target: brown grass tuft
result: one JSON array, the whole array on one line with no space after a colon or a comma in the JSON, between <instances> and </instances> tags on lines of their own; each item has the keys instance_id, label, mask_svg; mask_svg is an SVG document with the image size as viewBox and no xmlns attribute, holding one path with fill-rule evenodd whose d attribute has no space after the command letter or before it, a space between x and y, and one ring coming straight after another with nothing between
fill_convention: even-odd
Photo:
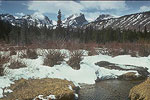
<instances>
[{"instance_id":1,"label":"brown grass tuft","mask_svg":"<svg viewBox=\"0 0 150 100\"><path fill-rule=\"evenodd\" d=\"M65 55L66 54L62 53L58 50L47 50L47 52L45 51L46 58L44 60L44 65L49 66L51 66L52 68L52 66L61 64L62 61L64 61Z\"/></svg>"},{"instance_id":2,"label":"brown grass tuft","mask_svg":"<svg viewBox=\"0 0 150 100\"><path fill-rule=\"evenodd\" d=\"M9 61L9 56L4 56L0 55L0 76L3 76L4 74L4 69L3 65Z\"/></svg>"},{"instance_id":3,"label":"brown grass tuft","mask_svg":"<svg viewBox=\"0 0 150 100\"><path fill-rule=\"evenodd\" d=\"M18 53L14 50L11 50L10 52L10 56L15 55Z\"/></svg>"},{"instance_id":4,"label":"brown grass tuft","mask_svg":"<svg viewBox=\"0 0 150 100\"><path fill-rule=\"evenodd\" d=\"M21 57L21 58L25 58L34 59L38 58L38 55L35 49L27 49L27 51L25 52L22 51L21 54L22 52Z\"/></svg>"},{"instance_id":5,"label":"brown grass tuft","mask_svg":"<svg viewBox=\"0 0 150 100\"><path fill-rule=\"evenodd\" d=\"M130 100L150 100L150 81L149 77L146 81L134 87L130 90L129 96Z\"/></svg>"},{"instance_id":6,"label":"brown grass tuft","mask_svg":"<svg viewBox=\"0 0 150 100\"><path fill-rule=\"evenodd\" d=\"M67 64L72 67L72 68L77 70L80 69L80 62L82 61L83 51L80 51L76 50L78 51L72 51L70 54L71 58L70 58L68 62L67 60Z\"/></svg>"},{"instance_id":7,"label":"brown grass tuft","mask_svg":"<svg viewBox=\"0 0 150 100\"><path fill-rule=\"evenodd\" d=\"M32 100L39 95L43 95L45 97L51 95L55 95L57 99L58 100L74 100L74 93L73 95L74 91L70 89L69 90L69 85L73 87L74 89L75 87L72 82L66 81L68 80L55 79L51 79L45 78L47 79L31 79L27 80L23 79L17 81L16 80L14 85L13 83L10 87L10 88L13 92L9 94L10 93L5 93L6 97L5 97L0 100L17 100L15 99L22 100ZM63 98L65 97L65 99L61 99ZM40 99L35 99L38 100Z\"/></svg>"}]
</instances>

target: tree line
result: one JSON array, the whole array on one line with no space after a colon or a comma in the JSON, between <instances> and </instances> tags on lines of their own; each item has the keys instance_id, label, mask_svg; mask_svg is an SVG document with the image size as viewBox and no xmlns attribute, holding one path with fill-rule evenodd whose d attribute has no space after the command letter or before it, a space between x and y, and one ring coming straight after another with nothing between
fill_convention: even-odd
<instances>
[{"instance_id":1,"label":"tree line","mask_svg":"<svg viewBox=\"0 0 150 100\"><path fill-rule=\"evenodd\" d=\"M91 27L93 26L90 26L84 29L82 28L72 28L72 27L68 25L68 26L64 28L62 25L61 16L61 11L59 10L57 18L58 18L57 25L55 29L48 27L45 25L41 27L37 27L37 25L31 25L29 26L26 20L24 20L22 25L21 26L17 25L13 26L7 21L0 20L0 40L4 41L7 43L18 45L25 45L37 42L40 43L44 43L53 40L53 41L57 40L61 40L60 39L65 41L72 40L77 40L84 43L92 42L101 43L105 43L114 41L119 42L135 42L139 40L150 40L150 32L148 32L146 26L144 32L136 31L132 30L128 30L114 29L110 27L108 28L104 28L100 30L96 30Z\"/></svg>"}]
</instances>

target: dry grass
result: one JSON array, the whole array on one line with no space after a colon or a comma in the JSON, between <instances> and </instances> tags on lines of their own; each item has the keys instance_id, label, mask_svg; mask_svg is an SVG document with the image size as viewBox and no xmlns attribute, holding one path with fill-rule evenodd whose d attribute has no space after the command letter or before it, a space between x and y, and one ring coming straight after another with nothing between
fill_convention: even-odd
<instances>
[{"instance_id":1,"label":"dry grass","mask_svg":"<svg viewBox=\"0 0 150 100\"><path fill-rule=\"evenodd\" d=\"M8 62L10 58L8 57L10 56L4 56L0 55L0 76L3 76L4 74L4 69L3 65Z\"/></svg>"},{"instance_id":2,"label":"dry grass","mask_svg":"<svg viewBox=\"0 0 150 100\"><path fill-rule=\"evenodd\" d=\"M134 57L139 56L143 56L141 57L146 56L147 57L150 53L150 44L148 43L143 43L139 42L133 43L121 43L111 42L113 43L108 43L104 45L104 47L109 49L110 50L110 54L113 56L124 55L130 55Z\"/></svg>"},{"instance_id":3,"label":"dry grass","mask_svg":"<svg viewBox=\"0 0 150 100\"><path fill-rule=\"evenodd\" d=\"M96 51L97 50L93 48L95 47L88 49L88 56L98 55L100 53Z\"/></svg>"},{"instance_id":4,"label":"dry grass","mask_svg":"<svg viewBox=\"0 0 150 100\"><path fill-rule=\"evenodd\" d=\"M1 48L1 50L6 51L11 51L12 49L19 50L24 50L28 48L30 48L31 51L37 49L37 48L50 49L67 49L72 51L82 49L90 51L89 54L90 55L95 55L98 53L94 51L94 48L103 48L98 52L100 53L109 55L113 56L124 55L130 55L134 57L139 56L148 56L150 53L150 43L148 42L142 41L138 41L133 43L129 42L120 43L116 42L111 42L103 44L98 44L94 42L82 43L78 40L71 40L67 41L63 40L52 40L43 44L39 43L35 43L27 46L18 46L4 45L3 48ZM29 57L27 57L32 59L33 56L33 59L36 58L35 54L31 53L31 58L29 52ZM1 44L0 46L1 47Z\"/></svg>"},{"instance_id":5,"label":"dry grass","mask_svg":"<svg viewBox=\"0 0 150 100\"><path fill-rule=\"evenodd\" d=\"M62 53L58 50L48 50L46 51L45 52L46 58L44 60L44 65L49 66L51 66L52 68L52 66L61 64L62 60L63 62L66 55L63 53Z\"/></svg>"},{"instance_id":6,"label":"dry grass","mask_svg":"<svg viewBox=\"0 0 150 100\"><path fill-rule=\"evenodd\" d=\"M150 100L150 79L149 77L146 81L134 87L130 90L129 96L131 100Z\"/></svg>"},{"instance_id":7,"label":"dry grass","mask_svg":"<svg viewBox=\"0 0 150 100\"><path fill-rule=\"evenodd\" d=\"M67 60L67 64L72 67L72 68L77 70L80 69L80 63L82 59L83 53L83 51L81 51L75 50L77 51L72 51L70 54L71 58L70 58L68 62Z\"/></svg>"},{"instance_id":8,"label":"dry grass","mask_svg":"<svg viewBox=\"0 0 150 100\"><path fill-rule=\"evenodd\" d=\"M11 59L10 64L8 67L12 69L15 69L27 67L25 63L21 61L17 60L12 60Z\"/></svg>"},{"instance_id":9,"label":"dry grass","mask_svg":"<svg viewBox=\"0 0 150 100\"><path fill-rule=\"evenodd\" d=\"M10 88L13 92L9 94L10 93L5 93L6 97L5 97L1 99L0 100L14 100L18 99L19 100L32 100L39 95L43 95L45 97L51 95L55 95L57 99L58 100L74 100L74 91L68 88L70 84L74 89L75 87L72 82L66 80L56 79L32 79L28 80L22 79L14 82L16 83L12 85L11 84ZM35 99L38 100L40 99ZM62 99L63 98L65 99Z\"/></svg>"}]
</instances>

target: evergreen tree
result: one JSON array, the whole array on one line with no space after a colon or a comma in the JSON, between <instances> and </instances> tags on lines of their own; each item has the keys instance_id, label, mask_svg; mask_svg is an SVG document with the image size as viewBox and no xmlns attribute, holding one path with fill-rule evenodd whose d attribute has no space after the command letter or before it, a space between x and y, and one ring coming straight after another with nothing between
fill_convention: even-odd
<instances>
[{"instance_id":1,"label":"evergreen tree","mask_svg":"<svg viewBox=\"0 0 150 100\"><path fill-rule=\"evenodd\" d=\"M144 28L144 38L147 38L148 34L146 25Z\"/></svg>"},{"instance_id":2,"label":"evergreen tree","mask_svg":"<svg viewBox=\"0 0 150 100\"><path fill-rule=\"evenodd\" d=\"M58 17L57 15L58 20L57 23L57 27L60 28L62 27L61 15L61 11L59 9L58 13Z\"/></svg>"}]
</instances>

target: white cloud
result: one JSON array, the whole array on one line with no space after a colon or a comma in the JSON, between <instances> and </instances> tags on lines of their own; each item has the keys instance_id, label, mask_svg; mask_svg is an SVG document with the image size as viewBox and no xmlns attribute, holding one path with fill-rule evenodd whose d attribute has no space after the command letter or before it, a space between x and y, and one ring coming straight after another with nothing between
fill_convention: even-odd
<instances>
[{"instance_id":1,"label":"white cloud","mask_svg":"<svg viewBox=\"0 0 150 100\"><path fill-rule=\"evenodd\" d=\"M139 10L140 12L149 11L150 11L150 6L141 6Z\"/></svg>"},{"instance_id":2,"label":"white cloud","mask_svg":"<svg viewBox=\"0 0 150 100\"><path fill-rule=\"evenodd\" d=\"M32 10L36 12L45 13L50 13L57 14L57 12L60 8L62 12L62 14L66 17L72 14L77 13L83 13L88 16L86 17L90 20L91 20L95 19L95 15L96 17L100 14L99 12L106 10L111 10L122 11L127 9L127 7L125 1L81 1L80 3L78 2L79 3L72 1L30 1L27 6L28 6L28 10ZM88 10L92 10L90 9L95 9L99 11L96 12L92 12L92 13L84 10Z\"/></svg>"},{"instance_id":3,"label":"white cloud","mask_svg":"<svg viewBox=\"0 0 150 100\"><path fill-rule=\"evenodd\" d=\"M84 8L88 9L93 8L100 10L113 10L111 9L118 10L123 10L127 9L127 7L125 1L81 1L81 3L84 7Z\"/></svg>"},{"instance_id":4,"label":"white cloud","mask_svg":"<svg viewBox=\"0 0 150 100\"><path fill-rule=\"evenodd\" d=\"M80 12L83 8L83 6L78 3L71 1L30 1L28 5L28 9L31 10L37 11L43 13L55 13L53 14L57 13L57 12L60 8L61 10L62 11L64 15L72 14L73 13Z\"/></svg>"},{"instance_id":5,"label":"white cloud","mask_svg":"<svg viewBox=\"0 0 150 100\"><path fill-rule=\"evenodd\" d=\"M22 13L16 13L16 15L20 16L24 16L25 14L21 12Z\"/></svg>"},{"instance_id":6,"label":"white cloud","mask_svg":"<svg viewBox=\"0 0 150 100\"><path fill-rule=\"evenodd\" d=\"M31 16L36 19L37 18L42 20L46 17L41 13L39 12L36 12Z\"/></svg>"}]
</instances>

